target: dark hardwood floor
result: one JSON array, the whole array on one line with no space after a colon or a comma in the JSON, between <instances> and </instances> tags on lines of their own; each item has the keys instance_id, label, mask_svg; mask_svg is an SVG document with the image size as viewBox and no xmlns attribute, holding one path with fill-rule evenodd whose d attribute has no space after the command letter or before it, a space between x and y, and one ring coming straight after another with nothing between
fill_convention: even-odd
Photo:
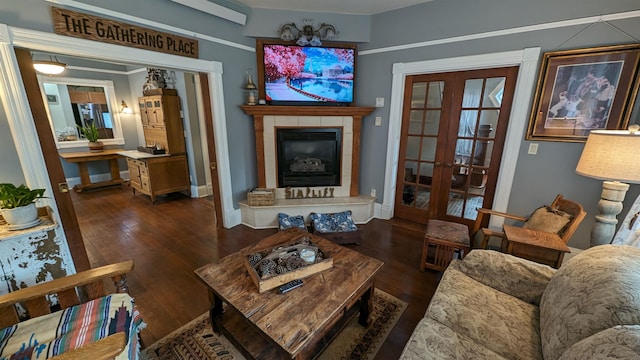
<instances>
[{"instance_id":1,"label":"dark hardwood floor","mask_svg":"<svg viewBox=\"0 0 640 360\"><path fill-rule=\"evenodd\" d=\"M136 267L128 277L129 288L148 326L141 334L144 345L151 344L208 310L209 304L206 288L194 273L195 269L254 243L267 236L276 233L276 229L256 230L240 225L230 229L216 230L213 202L206 199L194 199L178 194L161 197L152 206L149 197L138 194L134 196L127 185L73 194L73 201L92 267L133 259ZM421 319L434 292L440 274L435 272L420 272L419 265L424 227L396 220L387 221L375 219L362 226L364 242L350 248L383 261L385 265L375 280L377 287L407 302L408 306L378 354L376 359L391 359L398 358L415 325Z\"/></svg>"}]
</instances>

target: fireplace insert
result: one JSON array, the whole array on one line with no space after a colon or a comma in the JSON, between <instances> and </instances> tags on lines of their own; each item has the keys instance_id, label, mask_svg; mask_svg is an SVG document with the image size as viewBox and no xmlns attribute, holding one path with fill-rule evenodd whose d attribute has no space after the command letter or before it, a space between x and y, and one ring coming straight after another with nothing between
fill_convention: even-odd
<instances>
[{"instance_id":1,"label":"fireplace insert","mask_svg":"<svg viewBox=\"0 0 640 360\"><path fill-rule=\"evenodd\" d=\"M341 186L341 158L342 128L277 128L277 153L278 187Z\"/></svg>"}]
</instances>

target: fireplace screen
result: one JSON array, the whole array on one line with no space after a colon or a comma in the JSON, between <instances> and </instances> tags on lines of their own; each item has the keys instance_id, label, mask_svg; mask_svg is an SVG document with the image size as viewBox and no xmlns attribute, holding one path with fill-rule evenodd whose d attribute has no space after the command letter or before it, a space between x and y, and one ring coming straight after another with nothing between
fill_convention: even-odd
<instances>
[{"instance_id":1,"label":"fireplace screen","mask_svg":"<svg viewBox=\"0 0 640 360\"><path fill-rule=\"evenodd\" d=\"M342 128L290 128L286 129L280 128L277 132L277 151L278 187L333 186L340 186L341 173L340 175L341 143Z\"/></svg>"}]
</instances>

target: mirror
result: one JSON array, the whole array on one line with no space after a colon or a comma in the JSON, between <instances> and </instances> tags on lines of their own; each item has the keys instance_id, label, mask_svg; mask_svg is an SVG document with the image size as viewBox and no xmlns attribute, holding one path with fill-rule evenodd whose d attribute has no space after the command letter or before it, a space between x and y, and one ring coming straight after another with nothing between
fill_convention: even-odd
<instances>
[{"instance_id":1,"label":"mirror","mask_svg":"<svg viewBox=\"0 0 640 360\"><path fill-rule=\"evenodd\" d=\"M39 81L49 117L51 128L58 148L87 147L87 140L83 138L78 128L94 124L98 129L100 139L105 145L124 144L120 123L119 108L115 95L114 84L109 80L101 80L55 77L47 77L39 76Z\"/></svg>"}]
</instances>

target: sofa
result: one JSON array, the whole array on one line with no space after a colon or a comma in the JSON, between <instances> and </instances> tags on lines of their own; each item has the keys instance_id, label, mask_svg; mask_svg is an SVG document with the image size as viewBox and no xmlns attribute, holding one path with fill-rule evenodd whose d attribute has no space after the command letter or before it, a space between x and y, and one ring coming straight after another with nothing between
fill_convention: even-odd
<instances>
[{"instance_id":1,"label":"sofa","mask_svg":"<svg viewBox=\"0 0 640 360\"><path fill-rule=\"evenodd\" d=\"M601 245L581 252L569 259L557 270L553 268L492 250L473 250L462 260L454 260L445 271L423 318L419 321L402 352L400 359L534 359L557 360L600 359L640 359L640 249L622 245Z\"/></svg>"}]
</instances>

